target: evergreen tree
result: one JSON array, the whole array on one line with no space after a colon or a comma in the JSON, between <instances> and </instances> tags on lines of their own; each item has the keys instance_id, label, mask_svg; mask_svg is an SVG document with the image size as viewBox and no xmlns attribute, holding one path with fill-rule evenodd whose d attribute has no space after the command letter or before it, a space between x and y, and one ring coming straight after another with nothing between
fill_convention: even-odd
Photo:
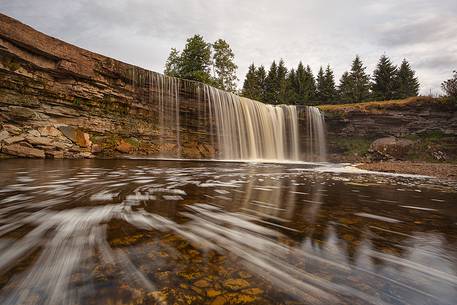
<instances>
[{"instance_id":1,"label":"evergreen tree","mask_svg":"<svg viewBox=\"0 0 457 305\"><path fill-rule=\"evenodd\" d=\"M373 96L376 100L389 100L395 98L398 89L396 79L397 72L397 68L386 55L382 55L373 74L373 82L372 86Z\"/></svg>"},{"instance_id":2,"label":"evergreen tree","mask_svg":"<svg viewBox=\"0 0 457 305\"><path fill-rule=\"evenodd\" d=\"M302 105L310 104L309 103L315 96L315 80L311 68L308 66L305 68L301 61L299 63L295 73L296 75L296 86L295 90L296 90L297 99L296 103Z\"/></svg>"},{"instance_id":3,"label":"evergreen tree","mask_svg":"<svg viewBox=\"0 0 457 305\"><path fill-rule=\"evenodd\" d=\"M351 76L348 72L344 72L341 78L339 83L338 90L339 99L344 102L351 102L352 100L354 85Z\"/></svg>"},{"instance_id":4,"label":"evergreen tree","mask_svg":"<svg viewBox=\"0 0 457 305\"><path fill-rule=\"evenodd\" d=\"M325 94L326 89L325 76L323 68L321 66L317 75L316 82L316 99L317 101L322 103L323 102L326 100L326 92Z\"/></svg>"},{"instance_id":5,"label":"evergreen tree","mask_svg":"<svg viewBox=\"0 0 457 305\"><path fill-rule=\"evenodd\" d=\"M319 102L324 103L330 102L335 100L337 93L335 85L334 75L332 70L328 64L325 73L322 67L320 69L317 78L317 97Z\"/></svg>"},{"instance_id":6,"label":"evergreen tree","mask_svg":"<svg viewBox=\"0 0 457 305\"><path fill-rule=\"evenodd\" d=\"M278 103L279 97L279 88L278 71L278 67L275 61L273 61L271 65L267 76L265 82L265 102L270 104L274 104Z\"/></svg>"},{"instance_id":7,"label":"evergreen tree","mask_svg":"<svg viewBox=\"0 0 457 305\"><path fill-rule=\"evenodd\" d=\"M213 82L210 73L212 64L211 59L211 45L204 41L203 37L199 35L195 35L188 39L184 49L181 53L180 60L180 77L186 79L198 81L211 84Z\"/></svg>"},{"instance_id":8,"label":"evergreen tree","mask_svg":"<svg viewBox=\"0 0 457 305\"><path fill-rule=\"evenodd\" d=\"M180 63L181 57L179 51L178 51L174 48L172 48L168 58L165 65L165 69L164 74L169 76L176 77L180 77L181 71L180 72L181 65L181 61Z\"/></svg>"},{"instance_id":9,"label":"evergreen tree","mask_svg":"<svg viewBox=\"0 0 457 305\"><path fill-rule=\"evenodd\" d=\"M258 71L253 63L249 67L248 71L245 78L242 91L242 96L252 99L256 100L260 100L262 98L261 95L262 94L260 86L260 81L258 78Z\"/></svg>"},{"instance_id":10,"label":"evergreen tree","mask_svg":"<svg viewBox=\"0 0 457 305\"><path fill-rule=\"evenodd\" d=\"M404 59L400 67L396 76L396 87L398 88L396 97L401 99L414 96L418 96L419 90L420 85L418 79L415 75L415 71L413 71L410 65L406 59Z\"/></svg>"},{"instance_id":11,"label":"evergreen tree","mask_svg":"<svg viewBox=\"0 0 457 305\"><path fill-rule=\"evenodd\" d=\"M286 91L286 98L285 103L288 104L292 104L294 105L298 103L299 82L298 81L297 75L294 69L291 69L287 75L287 79L286 84L287 82Z\"/></svg>"},{"instance_id":12,"label":"evergreen tree","mask_svg":"<svg viewBox=\"0 0 457 305\"><path fill-rule=\"evenodd\" d=\"M257 100L262 102L266 102L266 82L267 74L264 66L262 64L256 71L256 78L258 82L259 86L259 96Z\"/></svg>"},{"instance_id":13,"label":"evergreen tree","mask_svg":"<svg viewBox=\"0 0 457 305\"><path fill-rule=\"evenodd\" d=\"M305 104L310 104L316 97L316 81L313 74L311 67L307 65L305 73L305 75L303 87L303 100Z\"/></svg>"},{"instance_id":14,"label":"evergreen tree","mask_svg":"<svg viewBox=\"0 0 457 305\"><path fill-rule=\"evenodd\" d=\"M352 64L351 71L349 75L351 86L352 84L351 90L349 95L343 98L350 98L354 102L360 102L366 100L370 97L370 76L365 73L366 67L364 67L362 62L359 56L357 55Z\"/></svg>"},{"instance_id":15,"label":"evergreen tree","mask_svg":"<svg viewBox=\"0 0 457 305\"><path fill-rule=\"evenodd\" d=\"M220 39L213 44L213 60L215 76L215 82L218 88L231 92L236 92L236 82L238 79L236 75L237 66L234 62L234 54L228 43L224 40Z\"/></svg>"},{"instance_id":16,"label":"evergreen tree","mask_svg":"<svg viewBox=\"0 0 457 305\"><path fill-rule=\"evenodd\" d=\"M287 97L287 72L288 72L283 59L279 61L277 73L278 81L278 89L277 87L278 93L278 104L281 104L286 103Z\"/></svg>"}]
</instances>

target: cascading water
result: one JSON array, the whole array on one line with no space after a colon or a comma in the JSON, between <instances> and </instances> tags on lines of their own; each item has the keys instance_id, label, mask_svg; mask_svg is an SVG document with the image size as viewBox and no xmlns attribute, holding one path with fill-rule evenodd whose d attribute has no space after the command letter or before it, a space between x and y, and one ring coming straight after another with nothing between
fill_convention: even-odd
<instances>
[{"instance_id":1,"label":"cascading water","mask_svg":"<svg viewBox=\"0 0 457 305\"><path fill-rule=\"evenodd\" d=\"M189 120L188 116L194 116L198 122L194 124L194 128L206 130L208 138L206 140L215 150L213 158L223 160L286 161L301 161L301 155L299 142L299 117L296 105L269 105L232 94L201 83L174 78L151 72L149 76L149 91L152 96L148 97L157 104L161 157L173 156L181 157L182 146L183 141L180 134L181 125L188 127L182 120ZM306 161L324 161L326 152L325 145L325 131L323 117L318 109L314 107L305 107L308 144L306 148ZM188 99L188 96L197 97L191 111L182 108L180 99Z\"/></svg>"},{"instance_id":2,"label":"cascading water","mask_svg":"<svg viewBox=\"0 0 457 305\"><path fill-rule=\"evenodd\" d=\"M320 111L317 107L309 106L305 108L307 135L306 155L307 160L312 161L326 161L326 143L325 122L324 117Z\"/></svg>"}]
</instances>

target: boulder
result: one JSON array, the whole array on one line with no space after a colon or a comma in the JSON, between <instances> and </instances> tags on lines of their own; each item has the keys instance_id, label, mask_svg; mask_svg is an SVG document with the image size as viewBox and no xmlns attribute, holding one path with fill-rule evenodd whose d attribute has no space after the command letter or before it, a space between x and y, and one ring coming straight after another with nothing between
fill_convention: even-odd
<instances>
[{"instance_id":1,"label":"boulder","mask_svg":"<svg viewBox=\"0 0 457 305\"><path fill-rule=\"evenodd\" d=\"M122 140L120 141L119 141L116 147L116 150L122 153L126 153L126 154L130 153L133 149L133 146L130 144Z\"/></svg>"},{"instance_id":2,"label":"boulder","mask_svg":"<svg viewBox=\"0 0 457 305\"><path fill-rule=\"evenodd\" d=\"M4 130L3 129L0 133L0 142L1 142L6 139L10 137L10 135L8 131Z\"/></svg>"},{"instance_id":3,"label":"boulder","mask_svg":"<svg viewBox=\"0 0 457 305\"><path fill-rule=\"evenodd\" d=\"M40 137L41 135L39 132L39 131L32 129L33 130L29 130L27 133L31 136L36 137Z\"/></svg>"},{"instance_id":4,"label":"boulder","mask_svg":"<svg viewBox=\"0 0 457 305\"><path fill-rule=\"evenodd\" d=\"M370 154L370 158L376 161L385 160L404 160L407 156L413 146L414 146L415 142L407 139L400 139L393 137L386 137L375 140L370 146L369 152Z\"/></svg>"},{"instance_id":5,"label":"boulder","mask_svg":"<svg viewBox=\"0 0 457 305\"><path fill-rule=\"evenodd\" d=\"M49 151L45 153L45 154L47 158L56 159L63 159L64 157L64 152L62 151Z\"/></svg>"},{"instance_id":6,"label":"boulder","mask_svg":"<svg viewBox=\"0 0 457 305\"><path fill-rule=\"evenodd\" d=\"M95 154L102 152L102 150L103 150L101 145L97 144L93 144L91 150L92 153Z\"/></svg>"},{"instance_id":7,"label":"boulder","mask_svg":"<svg viewBox=\"0 0 457 305\"><path fill-rule=\"evenodd\" d=\"M4 153L12 155L21 157L34 158L45 158L45 152L42 150L34 148L24 146L17 144L13 144L11 145L5 146L1 149Z\"/></svg>"},{"instance_id":8,"label":"boulder","mask_svg":"<svg viewBox=\"0 0 457 305\"><path fill-rule=\"evenodd\" d=\"M93 144L91 143L89 134L82 132L79 128L71 126L60 126L58 129L69 139L74 143L80 146L81 147L89 147Z\"/></svg>"}]
</instances>

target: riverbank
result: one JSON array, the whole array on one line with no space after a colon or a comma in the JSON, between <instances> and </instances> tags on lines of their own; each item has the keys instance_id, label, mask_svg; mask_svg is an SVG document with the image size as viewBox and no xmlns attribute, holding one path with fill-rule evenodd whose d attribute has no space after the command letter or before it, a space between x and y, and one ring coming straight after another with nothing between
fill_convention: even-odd
<instances>
[{"instance_id":1,"label":"riverbank","mask_svg":"<svg viewBox=\"0 0 457 305\"><path fill-rule=\"evenodd\" d=\"M355 165L358 168L373 171L385 172L394 173L411 174L431 176L443 179L453 180L457 180L457 164L441 163L420 163L405 161L390 161L386 162L362 163Z\"/></svg>"}]
</instances>

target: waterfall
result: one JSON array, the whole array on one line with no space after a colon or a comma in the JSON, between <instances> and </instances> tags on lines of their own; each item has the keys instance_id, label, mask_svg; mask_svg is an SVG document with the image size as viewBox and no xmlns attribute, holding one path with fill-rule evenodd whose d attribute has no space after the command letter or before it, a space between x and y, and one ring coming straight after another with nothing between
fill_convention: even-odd
<instances>
[{"instance_id":1,"label":"waterfall","mask_svg":"<svg viewBox=\"0 0 457 305\"><path fill-rule=\"evenodd\" d=\"M180 157L187 139L180 137L186 136L190 133L197 135L205 134L205 138L197 141L201 143L209 143L214 149L213 159L226 160L283 161L298 161L302 160L300 149L299 124L299 116L296 105L269 105L233 94L201 83L174 78L151 72L149 76L148 98L156 108L160 157ZM324 161L326 153L324 120L319 110L314 107L305 107L305 114L306 130L301 130L307 134L306 161ZM188 133L181 133L181 126L186 126Z\"/></svg>"},{"instance_id":2,"label":"waterfall","mask_svg":"<svg viewBox=\"0 0 457 305\"><path fill-rule=\"evenodd\" d=\"M306 152L306 157L308 161L326 161L326 157L327 153L326 148L326 143L325 122L324 117L320 111L317 107L309 106L305 108L306 124L307 139Z\"/></svg>"}]
</instances>

